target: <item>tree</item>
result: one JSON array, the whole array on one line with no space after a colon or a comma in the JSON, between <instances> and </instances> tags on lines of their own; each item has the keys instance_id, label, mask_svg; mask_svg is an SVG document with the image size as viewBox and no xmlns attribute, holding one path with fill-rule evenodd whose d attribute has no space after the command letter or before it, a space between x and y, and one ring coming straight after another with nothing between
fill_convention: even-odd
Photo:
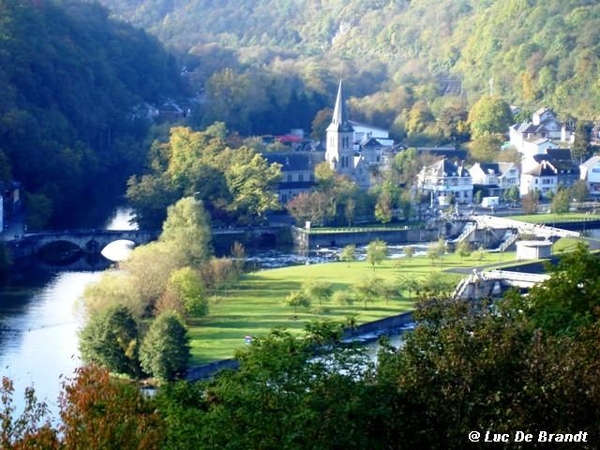
<instances>
[{"instance_id":1,"label":"tree","mask_svg":"<svg viewBox=\"0 0 600 450\"><path fill-rule=\"evenodd\" d=\"M326 130L331 122L331 118L333 115L333 110L330 108L325 108L317 112L311 124L311 138L318 141L323 140L326 135Z\"/></svg>"},{"instance_id":2,"label":"tree","mask_svg":"<svg viewBox=\"0 0 600 450\"><path fill-rule=\"evenodd\" d=\"M462 240L457 246L455 251L458 253L461 259L461 263L463 261L465 257L469 256L471 253L471 248L470 244L468 240Z\"/></svg>"},{"instance_id":3,"label":"tree","mask_svg":"<svg viewBox=\"0 0 600 450\"><path fill-rule=\"evenodd\" d=\"M349 262L357 260L356 259L356 246L353 244L349 244L344 247L341 252L339 257L341 261L345 261Z\"/></svg>"},{"instance_id":4,"label":"tree","mask_svg":"<svg viewBox=\"0 0 600 450\"><path fill-rule=\"evenodd\" d=\"M406 258L410 260L414 255L415 253L415 249L414 247L409 245L410 246L406 246L403 248L403 252Z\"/></svg>"},{"instance_id":5,"label":"tree","mask_svg":"<svg viewBox=\"0 0 600 450\"><path fill-rule=\"evenodd\" d=\"M352 198L348 198L344 206L344 216L346 220L346 222L348 226L352 226L353 223L355 218L356 210L356 201Z\"/></svg>"},{"instance_id":6,"label":"tree","mask_svg":"<svg viewBox=\"0 0 600 450\"><path fill-rule=\"evenodd\" d=\"M227 209L243 217L245 221L263 220L266 212L279 209L279 202L274 188L281 176L281 165L276 163L269 164L263 156L247 148L243 147L238 149L232 154L232 158L225 173L228 188L233 198Z\"/></svg>"},{"instance_id":7,"label":"tree","mask_svg":"<svg viewBox=\"0 0 600 450\"><path fill-rule=\"evenodd\" d=\"M185 373L190 356L189 337L186 329L178 315L172 312L166 311L157 316L151 323L147 333L144 337L140 349L140 362L144 371L160 380L173 380Z\"/></svg>"},{"instance_id":8,"label":"tree","mask_svg":"<svg viewBox=\"0 0 600 450\"><path fill-rule=\"evenodd\" d=\"M161 450L165 424L152 401L145 396L136 384L126 380L111 377L107 371L95 366L85 366L77 369L76 379L65 382L59 402L61 407L59 432L62 440L61 449L70 450L99 448L112 449L135 450L143 449Z\"/></svg>"},{"instance_id":9,"label":"tree","mask_svg":"<svg viewBox=\"0 0 600 450\"><path fill-rule=\"evenodd\" d=\"M507 190L505 191L504 196L505 201L506 201L510 203L516 203L519 199L519 188L516 186L512 186Z\"/></svg>"},{"instance_id":10,"label":"tree","mask_svg":"<svg viewBox=\"0 0 600 450\"><path fill-rule=\"evenodd\" d=\"M292 199L288 201L286 207L291 216L293 217L298 225L303 226L306 221L310 221L312 225L323 225L332 219L333 215L331 211L331 201L327 194L323 192L318 191L308 193L304 192L299 194Z\"/></svg>"},{"instance_id":11,"label":"tree","mask_svg":"<svg viewBox=\"0 0 600 450\"><path fill-rule=\"evenodd\" d=\"M174 311L179 312L181 308L185 314L181 317L201 317L208 314L208 303L205 292L204 286L201 281L199 273L190 267L185 267L171 272L164 296L165 295L173 296L181 306Z\"/></svg>"},{"instance_id":12,"label":"tree","mask_svg":"<svg viewBox=\"0 0 600 450\"><path fill-rule=\"evenodd\" d=\"M166 288L170 274L172 271L185 266L181 252L177 251L168 243L159 241L136 247L132 251L127 259L120 262L120 267L124 273L130 277L135 289L140 297L144 315L153 314L157 300L162 296Z\"/></svg>"},{"instance_id":13,"label":"tree","mask_svg":"<svg viewBox=\"0 0 600 450\"><path fill-rule=\"evenodd\" d=\"M312 299L318 299L320 305L324 301L328 301L332 295L332 291L331 284L327 282L318 281L314 280L308 280L302 284L302 288L307 298Z\"/></svg>"},{"instance_id":14,"label":"tree","mask_svg":"<svg viewBox=\"0 0 600 450\"><path fill-rule=\"evenodd\" d=\"M535 325L552 334L575 334L579 328L598 320L600 284L600 263L597 257L591 253L583 243L578 243L574 251L563 254L557 265L547 265L546 268L551 278L531 288L528 297L530 304L528 313Z\"/></svg>"},{"instance_id":15,"label":"tree","mask_svg":"<svg viewBox=\"0 0 600 450\"><path fill-rule=\"evenodd\" d=\"M318 190L324 192L329 192L336 187L335 186L337 175L334 169L332 169L330 165L327 161L323 161L315 166L314 172Z\"/></svg>"},{"instance_id":16,"label":"tree","mask_svg":"<svg viewBox=\"0 0 600 450\"><path fill-rule=\"evenodd\" d=\"M501 134L485 134L473 140L468 144L469 154L474 161L481 162L492 162L497 161L501 146L505 140Z\"/></svg>"},{"instance_id":17,"label":"tree","mask_svg":"<svg viewBox=\"0 0 600 450\"><path fill-rule=\"evenodd\" d=\"M479 262L481 262L484 258L486 253L483 247L480 246L478 249L472 252L473 258Z\"/></svg>"},{"instance_id":18,"label":"tree","mask_svg":"<svg viewBox=\"0 0 600 450\"><path fill-rule=\"evenodd\" d=\"M416 148L410 148L403 151L398 152L394 158L392 168L395 177L397 177L398 183L403 184L408 187L410 187L415 184L417 176L423 165L423 163Z\"/></svg>"},{"instance_id":19,"label":"tree","mask_svg":"<svg viewBox=\"0 0 600 450\"><path fill-rule=\"evenodd\" d=\"M246 258L246 252L245 248L243 244L235 240L230 252L232 260L233 259L237 277L243 275Z\"/></svg>"},{"instance_id":20,"label":"tree","mask_svg":"<svg viewBox=\"0 0 600 450\"><path fill-rule=\"evenodd\" d=\"M210 260L202 265L200 272L204 287L214 293L218 293L219 289L227 289L237 278L237 270L234 261L229 258L220 258L212 257Z\"/></svg>"},{"instance_id":21,"label":"tree","mask_svg":"<svg viewBox=\"0 0 600 450\"><path fill-rule=\"evenodd\" d=\"M27 217L27 225L29 230L36 230L44 228L47 224L53 213L53 205L52 200L42 193L32 193L26 195L26 203L28 212Z\"/></svg>"},{"instance_id":22,"label":"tree","mask_svg":"<svg viewBox=\"0 0 600 450\"><path fill-rule=\"evenodd\" d=\"M166 218L166 211L169 205L175 202L177 198L175 190L166 176L146 174L140 177L134 176L130 177L127 183L127 189L126 196L127 200L131 205L135 212L135 222L142 228L155 229L160 227Z\"/></svg>"},{"instance_id":23,"label":"tree","mask_svg":"<svg viewBox=\"0 0 600 450\"><path fill-rule=\"evenodd\" d=\"M585 159L591 154L591 137L592 125L583 121L578 121L575 130L574 142L572 146L572 152L573 158L578 159L580 163Z\"/></svg>"},{"instance_id":24,"label":"tree","mask_svg":"<svg viewBox=\"0 0 600 450\"><path fill-rule=\"evenodd\" d=\"M92 315L80 332L79 343L82 358L85 363L97 364L105 367L111 372L139 377L141 373L138 354L139 338L138 325L131 313L125 306L113 306L100 313Z\"/></svg>"},{"instance_id":25,"label":"tree","mask_svg":"<svg viewBox=\"0 0 600 450\"><path fill-rule=\"evenodd\" d=\"M444 239L440 238L437 242L429 244L427 251L427 256L432 260L432 264L434 264L435 260L442 257L444 255L446 248L446 244Z\"/></svg>"},{"instance_id":26,"label":"tree","mask_svg":"<svg viewBox=\"0 0 600 450\"><path fill-rule=\"evenodd\" d=\"M356 346L334 346L341 339L342 323L325 323L308 324L301 336L285 330L274 330L267 336L255 339L237 353L239 368L235 371L224 371L212 382L206 385L201 395L185 395L183 399L202 399L203 416L198 422L204 432L200 433L195 429L189 440L200 434L202 442L197 448L218 449L233 445L239 448L331 448L332 442L344 449L377 448L376 441L380 439L376 422L369 412L381 397L373 385L361 383L362 379L372 379L373 364L364 350ZM314 356L317 348L330 348L325 357ZM180 448L192 448L182 440Z\"/></svg>"},{"instance_id":27,"label":"tree","mask_svg":"<svg viewBox=\"0 0 600 450\"><path fill-rule=\"evenodd\" d=\"M337 290L333 292L332 299L333 303L339 306L346 306L351 305L355 302L353 297L348 291L344 290Z\"/></svg>"},{"instance_id":28,"label":"tree","mask_svg":"<svg viewBox=\"0 0 600 450\"><path fill-rule=\"evenodd\" d=\"M364 303L364 309L366 310L368 307L368 302L373 302L379 298L383 295L383 284L381 279L377 277L370 277L352 286L357 300Z\"/></svg>"},{"instance_id":29,"label":"tree","mask_svg":"<svg viewBox=\"0 0 600 450\"><path fill-rule=\"evenodd\" d=\"M552 200L551 205L551 212L555 214L563 214L569 212L570 206L570 199L571 195L569 189L558 189Z\"/></svg>"},{"instance_id":30,"label":"tree","mask_svg":"<svg viewBox=\"0 0 600 450\"><path fill-rule=\"evenodd\" d=\"M32 387L26 388L24 396L24 405L19 413L13 402L13 398L15 390L13 382L3 375L0 386L0 448L7 450L22 450L38 448L52 450L60 448L58 434L51 424L47 404L39 402Z\"/></svg>"},{"instance_id":31,"label":"tree","mask_svg":"<svg viewBox=\"0 0 600 450\"><path fill-rule=\"evenodd\" d=\"M108 271L102 274L99 280L86 286L83 295L83 303L85 308L85 312L88 317L101 314L105 311L112 307L120 306L124 306L136 317L142 317L147 311L148 305L143 299L134 277L125 272Z\"/></svg>"},{"instance_id":32,"label":"tree","mask_svg":"<svg viewBox=\"0 0 600 450\"><path fill-rule=\"evenodd\" d=\"M469 112L468 118L473 140L487 135L500 134L506 133L509 127L513 122L512 112L508 103L499 97L488 95L484 95L479 100L474 103Z\"/></svg>"},{"instance_id":33,"label":"tree","mask_svg":"<svg viewBox=\"0 0 600 450\"><path fill-rule=\"evenodd\" d=\"M382 189L378 198L375 208L375 218L382 223L385 224L391 221L392 217L392 209L393 205L391 196L388 190Z\"/></svg>"},{"instance_id":34,"label":"tree","mask_svg":"<svg viewBox=\"0 0 600 450\"><path fill-rule=\"evenodd\" d=\"M409 136L421 134L429 123L433 121L433 116L429 107L425 101L416 101L408 113L406 125L407 131Z\"/></svg>"},{"instance_id":35,"label":"tree","mask_svg":"<svg viewBox=\"0 0 600 450\"><path fill-rule=\"evenodd\" d=\"M307 308L311 306L311 301L304 291L293 291L284 299L283 304L285 306L290 306L294 308L294 312L297 313L299 307Z\"/></svg>"},{"instance_id":36,"label":"tree","mask_svg":"<svg viewBox=\"0 0 600 450\"><path fill-rule=\"evenodd\" d=\"M366 248L366 259L368 263L372 265L373 271L376 264L381 264L383 260L387 257L388 250L387 245L384 241L376 240L369 243Z\"/></svg>"},{"instance_id":37,"label":"tree","mask_svg":"<svg viewBox=\"0 0 600 450\"><path fill-rule=\"evenodd\" d=\"M408 299L411 300L412 294L413 292L418 294L421 288L421 284L417 278L413 277L401 276L398 277L398 282L402 287L408 291Z\"/></svg>"},{"instance_id":38,"label":"tree","mask_svg":"<svg viewBox=\"0 0 600 450\"><path fill-rule=\"evenodd\" d=\"M252 117L263 113L267 110L269 105L268 98L264 84L257 79L257 73L250 72L238 73L233 68L226 68L211 75L205 85L206 101L212 106L204 111L203 121L205 125L218 121L227 122L228 128L236 130L246 135L253 135Z\"/></svg>"},{"instance_id":39,"label":"tree","mask_svg":"<svg viewBox=\"0 0 600 450\"><path fill-rule=\"evenodd\" d=\"M589 197L589 190L587 184L584 180L579 180L569 188L570 196L573 200L578 202L582 202L586 201Z\"/></svg>"},{"instance_id":40,"label":"tree","mask_svg":"<svg viewBox=\"0 0 600 450\"><path fill-rule=\"evenodd\" d=\"M536 191L531 191L522 197L521 201L523 212L526 214L536 214L538 209L539 201L539 193Z\"/></svg>"},{"instance_id":41,"label":"tree","mask_svg":"<svg viewBox=\"0 0 600 450\"><path fill-rule=\"evenodd\" d=\"M201 263L207 260L211 253L211 234L208 217L202 203L191 197L186 197L181 199L176 203L168 208L167 218L163 225L163 229L159 240L168 245L173 257L182 268L187 265L198 268Z\"/></svg>"}]
</instances>

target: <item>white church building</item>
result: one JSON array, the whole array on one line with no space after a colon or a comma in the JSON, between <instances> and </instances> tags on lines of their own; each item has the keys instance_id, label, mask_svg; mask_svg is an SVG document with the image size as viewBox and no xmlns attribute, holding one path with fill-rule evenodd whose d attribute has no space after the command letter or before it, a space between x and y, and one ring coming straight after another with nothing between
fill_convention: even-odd
<instances>
[{"instance_id":1,"label":"white church building","mask_svg":"<svg viewBox=\"0 0 600 450\"><path fill-rule=\"evenodd\" d=\"M389 138L389 132L383 129L351 121L349 120L342 80L339 85L331 124L327 127L325 159L336 172L353 180L363 189L367 189L372 185L371 174L373 168L382 168L388 164L392 155L393 140Z\"/></svg>"}]
</instances>

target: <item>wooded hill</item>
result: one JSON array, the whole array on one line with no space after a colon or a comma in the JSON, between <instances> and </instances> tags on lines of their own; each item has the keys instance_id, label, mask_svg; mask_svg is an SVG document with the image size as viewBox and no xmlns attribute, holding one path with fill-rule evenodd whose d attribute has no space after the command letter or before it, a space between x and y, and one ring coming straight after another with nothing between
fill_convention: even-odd
<instances>
[{"instance_id":1,"label":"wooded hill","mask_svg":"<svg viewBox=\"0 0 600 450\"><path fill-rule=\"evenodd\" d=\"M261 64L280 71L301 60L306 74L316 85L326 77L343 75L357 84L351 94L357 97L382 91L390 92L411 81L455 77L471 101L491 90L509 102L531 110L543 105L555 109L559 114L591 119L598 115L594 105L600 101L600 86L597 75L600 38L600 3L588 0L559 1L513 0L307 0L185 0L100 0L119 16L149 31L170 47L200 58L205 71L216 63L205 61L208 56L219 56L224 66ZM456 90L456 84L441 83L444 89Z\"/></svg>"},{"instance_id":2,"label":"wooded hill","mask_svg":"<svg viewBox=\"0 0 600 450\"><path fill-rule=\"evenodd\" d=\"M72 1L21 0L17 1L0 1L0 180L7 181L11 179L20 181L28 193L30 227L46 226L48 218L56 224L73 224L82 210L88 214L109 196L122 195L127 177L140 168L145 159L146 150L142 145L148 128L143 109L136 115L136 108L146 102L157 104L167 96L178 92L179 72L173 60L155 38L129 25L109 20L107 11L98 5Z\"/></svg>"}]
</instances>

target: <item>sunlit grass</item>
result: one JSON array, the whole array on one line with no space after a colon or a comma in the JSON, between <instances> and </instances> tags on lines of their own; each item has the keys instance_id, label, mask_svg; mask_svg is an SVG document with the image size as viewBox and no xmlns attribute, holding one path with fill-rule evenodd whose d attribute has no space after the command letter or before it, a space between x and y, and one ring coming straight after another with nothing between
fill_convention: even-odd
<instances>
[{"instance_id":1,"label":"sunlit grass","mask_svg":"<svg viewBox=\"0 0 600 450\"><path fill-rule=\"evenodd\" d=\"M590 214L582 212L568 212L570 213L559 214L547 213L541 214L519 215L514 215L508 218L525 222L534 223L543 223L549 225L555 222L583 221L588 220L600 220L600 214Z\"/></svg>"},{"instance_id":2,"label":"sunlit grass","mask_svg":"<svg viewBox=\"0 0 600 450\"><path fill-rule=\"evenodd\" d=\"M274 328L281 327L298 334L309 321L320 320L342 321L354 314L358 323L364 323L412 310L415 304L408 291L402 288L402 279L422 279L437 273L443 279L456 284L464 275L445 272L450 269L469 269L479 266L489 268L515 263L515 253L485 253L481 260L472 256L463 258L455 254L448 254L434 261L424 256L398 259L389 259L374 268L365 261L328 263L287 267L245 274L236 286L222 292L211 301L209 316L191 322L190 330L193 364L200 364L232 357L236 349L245 346L245 336L265 336ZM304 282L310 280L330 283L333 290L351 290L354 285L371 277L377 277L384 283L398 287L402 297L387 302L380 298L367 304L356 302L352 305L338 306L331 300L321 303L313 301L309 309L297 309L281 304L291 291L300 290Z\"/></svg>"}]
</instances>

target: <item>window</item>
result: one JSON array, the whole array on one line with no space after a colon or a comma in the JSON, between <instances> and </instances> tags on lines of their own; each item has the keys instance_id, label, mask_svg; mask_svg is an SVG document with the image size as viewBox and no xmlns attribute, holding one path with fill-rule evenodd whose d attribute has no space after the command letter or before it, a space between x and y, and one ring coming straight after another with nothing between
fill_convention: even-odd
<instances>
[{"instance_id":1,"label":"window","mask_svg":"<svg viewBox=\"0 0 600 450\"><path fill-rule=\"evenodd\" d=\"M293 178L292 174L287 174L287 181L289 182L293 181Z\"/></svg>"},{"instance_id":2,"label":"window","mask_svg":"<svg viewBox=\"0 0 600 450\"><path fill-rule=\"evenodd\" d=\"M298 177L298 181L304 181L304 179L303 174L299 174Z\"/></svg>"},{"instance_id":3,"label":"window","mask_svg":"<svg viewBox=\"0 0 600 450\"><path fill-rule=\"evenodd\" d=\"M350 137L346 136L342 138L342 148L345 149L349 148L349 138Z\"/></svg>"},{"instance_id":4,"label":"window","mask_svg":"<svg viewBox=\"0 0 600 450\"><path fill-rule=\"evenodd\" d=\"M342 156L341 161L341 167L343 168L347 168L349 165L349 157L347 156Z\"/></svg>"}]
</instances>

